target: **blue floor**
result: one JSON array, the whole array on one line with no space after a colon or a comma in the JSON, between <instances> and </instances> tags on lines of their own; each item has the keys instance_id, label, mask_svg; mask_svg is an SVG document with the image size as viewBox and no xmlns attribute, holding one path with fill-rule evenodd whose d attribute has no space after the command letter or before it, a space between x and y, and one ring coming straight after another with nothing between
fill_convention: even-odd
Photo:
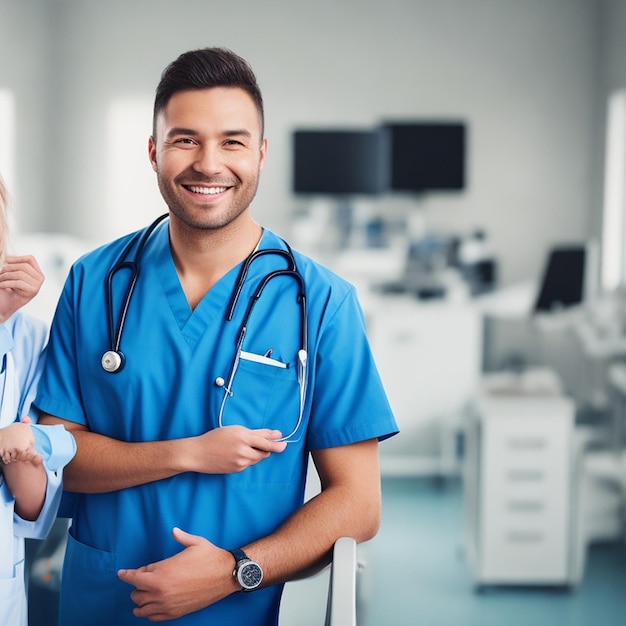
<instances>
[{"instance_id":1,"label":"blue floor","mask_svg":"<svg viewBox=\"0 0 626 626\"><path fill-rule=\"evenodd\" d=\"M361 626L556 626L624 626L626 622L626 547L623 543L593 546L589 551L583 582L573 592L563 588L532 588L490 587L477 592L473 587L463 544L463 506L461 485L455 481L438 482L428 479L385 479L383 483L383 521L378 537L365 546L368 573L366 606L361 617Z\"/></svg>"}]
</instances>

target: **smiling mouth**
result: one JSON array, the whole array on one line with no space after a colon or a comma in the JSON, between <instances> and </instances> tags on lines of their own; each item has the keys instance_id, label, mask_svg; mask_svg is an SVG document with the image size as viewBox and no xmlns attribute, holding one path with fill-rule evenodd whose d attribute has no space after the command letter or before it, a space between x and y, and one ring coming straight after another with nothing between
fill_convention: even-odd
<instances>
[{"instance_id":1,"label":"smiling mouth","mask_svg":"<svg viewBox=\"0 0 626 626\"><path fill-rule=\"evenodd\" d=\"M216 195L227 191L230 187L211 187L188 185L183 185L186 189L194 193L205 195Z\"/></svg>"}]
</instances>

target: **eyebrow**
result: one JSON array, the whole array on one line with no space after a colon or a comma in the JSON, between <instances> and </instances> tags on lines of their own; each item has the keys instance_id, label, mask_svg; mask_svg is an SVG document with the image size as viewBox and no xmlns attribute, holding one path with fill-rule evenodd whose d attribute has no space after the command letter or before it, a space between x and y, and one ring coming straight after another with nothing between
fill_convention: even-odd
<instances>
[{"instance_id":1,"label":"eyebrow","mask_svg":"<svg viewBox=\"0 0 626 626\"><path fill-rule=\"evenodd\" d=\"M168 131L167 136L168 137L179 135L189 135L196 136L199 134L196 130L188 128L180 127L174 127Z\"/></svg>"},{"instance_id":2,"label":"eyebrow","mask_svg":"<svg viewBox=\"0 0 626 626\"><path fill-rule=\"evenodd\" d=\"M252 133L249 131L245 129L235 129L233 130L226 131L225 130L224 135L228 137L235 136L244 136L250 138L252 137Z\"/></svg>"},{"instance_id":3,"label":"eyebrow","mask_svg":"<svg viewBox=\"0 0 626 626\"><path fill-rule=\"evenodd\" d=\"M183 127L174 127L168 131L167 136L168 138L173 136L184 135L197 136L200 134L197 130ZM240 136L244 136L250 138L252 137L252 133L245 129L233 129L222 132L222 134L227 137Z\"/></svg>"}]
</instances>

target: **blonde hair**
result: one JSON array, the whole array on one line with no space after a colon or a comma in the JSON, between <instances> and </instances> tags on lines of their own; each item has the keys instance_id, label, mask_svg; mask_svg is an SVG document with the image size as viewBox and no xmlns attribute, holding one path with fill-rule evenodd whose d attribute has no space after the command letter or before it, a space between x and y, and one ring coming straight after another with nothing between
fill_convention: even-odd
<instances>
[{"instance_id":1,"label":"blonde hair","mask_svg":"<svg viewBox=\"0 0 626 626\"><path fill-rule=\"evenodd\" d=\"M6 255L8 222L7 218L8 200L8 193L1 176L0 177L0 266L3 266Z\"/></svg>"}]
</instances>

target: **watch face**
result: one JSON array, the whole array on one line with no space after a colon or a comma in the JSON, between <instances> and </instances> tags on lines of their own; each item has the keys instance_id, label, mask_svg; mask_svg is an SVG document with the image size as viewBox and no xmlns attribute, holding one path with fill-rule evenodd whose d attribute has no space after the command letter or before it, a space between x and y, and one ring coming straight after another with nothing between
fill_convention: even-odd
<instances>
[{"instance_id":1,"label":"watch face","mask_svg":"<svg viewBox=\"0 0 626 626\"><path fill-rule=\"evenodd\" d=\"M252 589L256 587L261 583L262 577L262 571L259 565L253 562L243 564L239 572L239 576L240 582L245 589Z\"/></svg>"}]
</instances>

